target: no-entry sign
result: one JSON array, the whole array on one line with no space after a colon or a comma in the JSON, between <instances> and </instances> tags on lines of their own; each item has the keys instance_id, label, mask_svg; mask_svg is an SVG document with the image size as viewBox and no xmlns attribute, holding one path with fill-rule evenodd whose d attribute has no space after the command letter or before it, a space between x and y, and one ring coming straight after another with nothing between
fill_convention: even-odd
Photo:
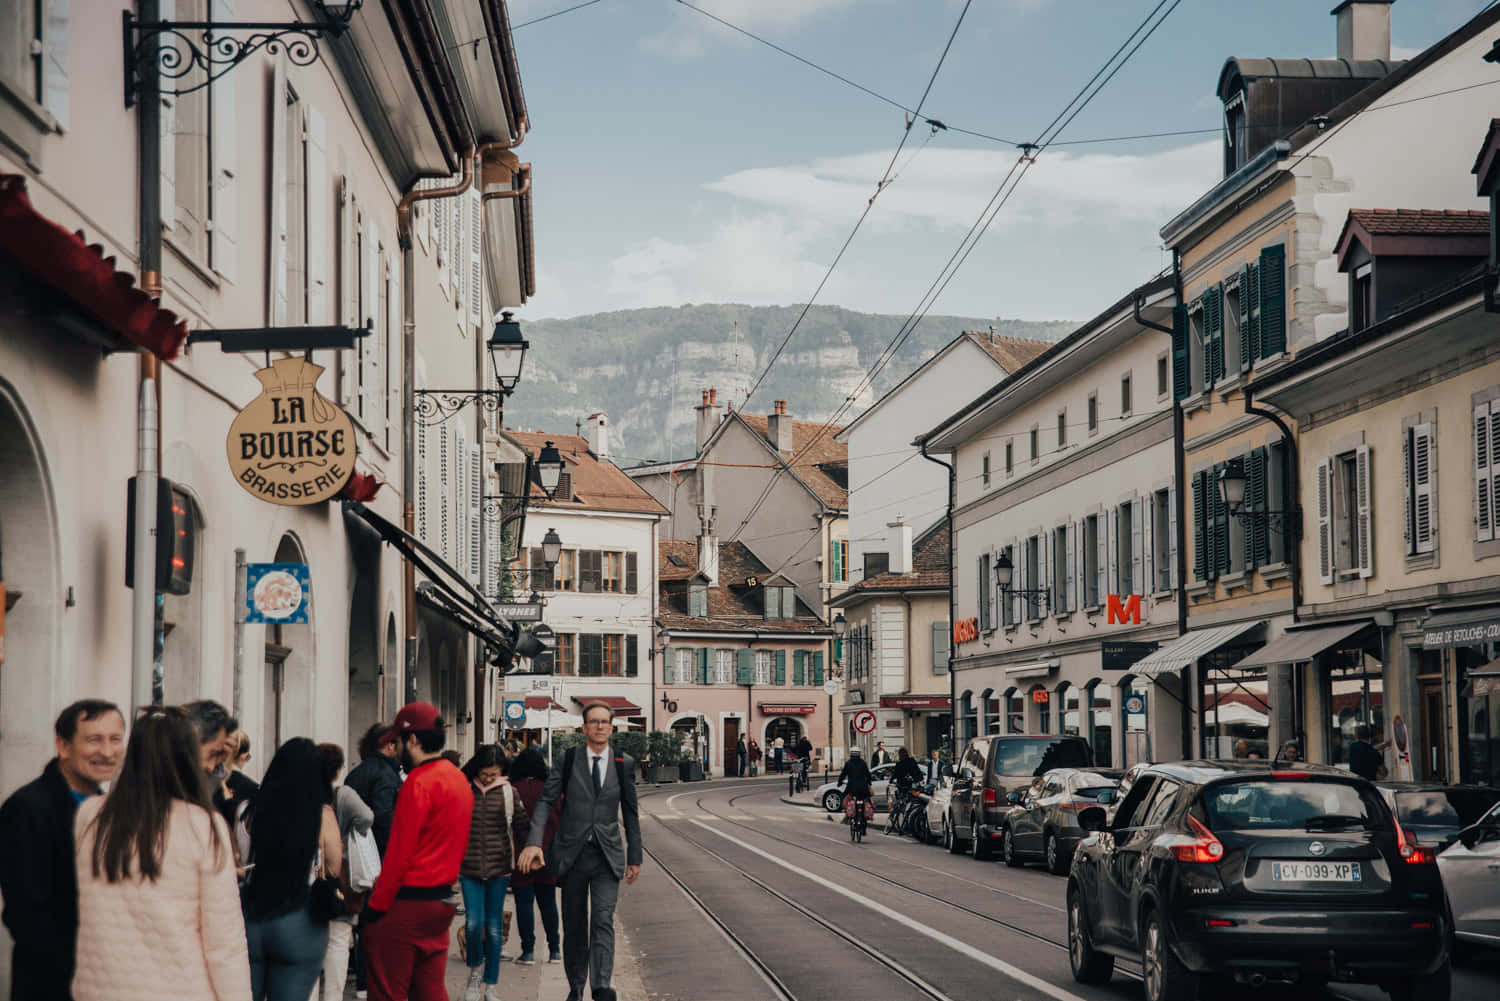
<instances>
[{"instance_id":1,"label":"no-entry sign","mask_svg":"<svg viewBox=\"0 0 1500 1001\"><path fill-rule=\"evenodd\" d=\"M853 725L857 732L864 734L868 734L874 731L876 724L876 717L874 713L868 710L861 710L854 715L853 720Z\"/></svg>"}]
</instances>

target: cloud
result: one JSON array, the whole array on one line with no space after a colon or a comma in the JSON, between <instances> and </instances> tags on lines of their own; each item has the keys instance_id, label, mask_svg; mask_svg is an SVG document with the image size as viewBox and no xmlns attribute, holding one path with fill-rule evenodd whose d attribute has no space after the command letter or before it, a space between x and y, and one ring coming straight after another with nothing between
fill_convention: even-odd
<instances>
[{"instance_id":1,"label":"cloud","mask_svg":"<svg viewBox=\"0 0 1500 1001\"><path fill-rule=\"evenodd\" d=\"M744 29L758 34L785 33L812 19L852 8L860 0L693 0L695 6ZM666 28L645 38L642 44L648 52L684 61L703 57L712 42L726 40L749 43L744 37L686 7L678 6L676 13Z\"/></svg>"},{"instance_id":2,"label":"cloud","mask_svg":"<svg viewBox=\"0 0 1500 1001\"><path fill-rule=\"evenodd\" d=\"M1414 58L1426 49L1423 47L1411 47L1396 45L1392 45L1391 50L1391 58L1394 60L1406 60Z\"/></svg>"}]
</instances>

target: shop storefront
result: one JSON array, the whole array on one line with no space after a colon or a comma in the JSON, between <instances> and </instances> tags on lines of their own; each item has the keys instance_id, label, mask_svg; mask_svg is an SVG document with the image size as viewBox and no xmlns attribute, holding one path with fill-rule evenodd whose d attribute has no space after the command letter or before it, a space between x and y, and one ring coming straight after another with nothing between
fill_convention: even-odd
<instances>
[{"instance_id":1,"label":"shop storefront","mask_svg":"<svg viewBox=\"0 0 1500 1001\"><path fill-rule=\"evenodd\" d=\"M1424 723L1428 716L1427 701L1448 701L1443 716L1451 725L1452 740L1444 742L1456 765L1456 780L1461 783L1495 784L1500 781L1500 604L1435 610L1422 623L1421 679L1435 678L1435 684L1423 684ZM1435 743L1429 737L1423 745Z\"/></svg>"},{"instance_id":2,"label":"shop storefront","mask_svg":"<svg viewBox=\"0 0 1500 1001\"><path fill-rule=\"evenodd\" d=\"M947 750L952 724L952 699L947 696L925 695L891 695L880 697L880 708L902 710L906 718L905 732L908 736L907 746L910 753L923 759L931 748Z\"/></svg>"}]
</instances>

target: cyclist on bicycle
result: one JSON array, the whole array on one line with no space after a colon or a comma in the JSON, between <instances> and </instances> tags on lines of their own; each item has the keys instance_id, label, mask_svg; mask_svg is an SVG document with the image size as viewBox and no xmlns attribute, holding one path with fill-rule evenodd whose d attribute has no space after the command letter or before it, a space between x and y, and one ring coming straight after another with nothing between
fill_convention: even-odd
<instances>
[{"instance_id":1,"label":"cyclist on bicycle","mask_svg":"<svg viewBox=\"0 0 1500 1001\"><path fill-rule=\"evenodd\" d=\"M898 831L905 820L906 811L912 805L911 790L921 784L922 778L920 766L905 748L898 748L898 761L891 774L890 812L888 816L888 826Z\"/></svg>"},{"instance_id":2,"label":"cyclist on bicycle","mask_svg":"<svg viewBox=\"0 0 1500 1001\"><path fill-rule=\"evenodd\" d=\"M840 772L838 782L844 791L846 803L852 799L856 810L863 810L863 803L872 799L871 774L868 764L864 761L861 748L855 747L850 749L850 757Z\"/></svg>"}]
</instances>

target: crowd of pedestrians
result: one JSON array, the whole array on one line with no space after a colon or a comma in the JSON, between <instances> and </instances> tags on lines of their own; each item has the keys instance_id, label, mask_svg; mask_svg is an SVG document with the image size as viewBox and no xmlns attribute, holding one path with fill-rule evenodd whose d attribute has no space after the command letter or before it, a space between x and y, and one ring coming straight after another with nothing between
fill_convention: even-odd
<instances>
[{"instance_id":1,"label":"crowd of pedestrians","mask_svg":"<svg viewBox=\"0 0 1500 1001\"><path fill-rule=\"evenodd\" d=\"M506 892L514 894L522 965L536 962L536 912L540 912L550 962L564 962L574 1001L592 984L594 1001L612 1001L613 913L619 882L637 878L642 854L631 758L611 751L612 711L601 703L584 708L586 745L550 768L536 748L483 746L460 769L444 750L446 723L430 703L409 703L390 724L374 723L359 740L360 761L341 784L343 748L296 736L275 749L260 785L244 774L251 742L225 707L211 700L142 709L130 725L119 706L88 698L65 708L55 722L55 755L39 776L0 804L0 890L12 942L11 1001L157 1001L342 1001L352 969L358 997L378 1001L446 1001L445 970L459 892L464 902L465 958L471 973L463 1001L498 1001Z\"/></svg>"}]
</instances>

